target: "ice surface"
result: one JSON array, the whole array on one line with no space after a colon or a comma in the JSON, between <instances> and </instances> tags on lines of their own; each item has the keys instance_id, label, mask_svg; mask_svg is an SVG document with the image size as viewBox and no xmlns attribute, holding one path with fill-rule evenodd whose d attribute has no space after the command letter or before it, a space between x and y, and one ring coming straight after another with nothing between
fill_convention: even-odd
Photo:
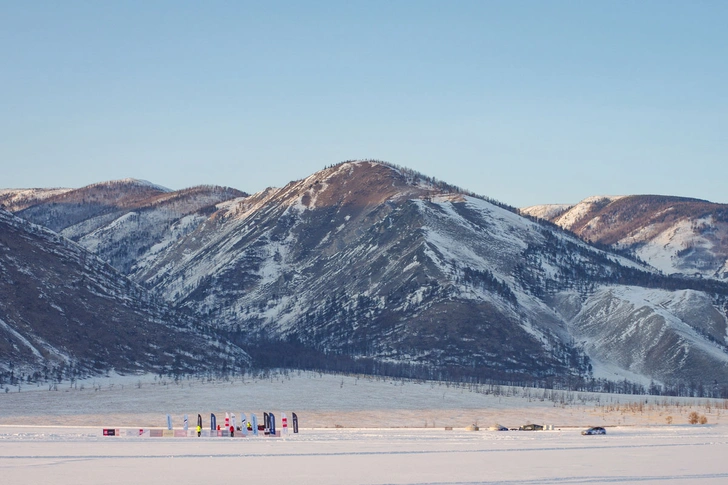
<instances>
[{"instance_id":1,"label":"ice surface","mask_svg":"<svg viewBox=\"0 0 728 485\"><path fill-rule=\"evenodd\" d=\"M668 483L672 484L725 483L728 473L723 457L728 450L726 427L695 427L672 426L661 428L608 428L606 436L580 436L578 428L542 432L387 429L304 430L298 435L285 438L135 438L102 437L99 429L17 428L0 428L1 473L4 483L105 484L130 483L198 483L375 484L527 484L578 483L601 484L626 483Z\"/></svg>"},{"instance_id":2,"label":"ice surface","mask_svg":"<svg viewBox=\"0 0 728 485\"><path fill-rule=\"evenodd\" d=\"M154 376L96 378L59 386L58 392L32 386L0 395L0 477L3 483L99 484L134 483L178 483L395 484L437 484L668 483L672 484L725 483L728 473L723 457L728 451L728 426L721 421L725 401L579 393L499 387L474 388L434 382L419 382L295 372L226 382L183 379L177 383ZM301 433L277 438L197 438L103 437L102 427L125 427L135 432L142 427L164 427L166 412L172 414L176 428L182 428L182 414L189 414L191 422L199 411L208 425L210 413L241 412L262 415L262 411L285 412L296 411L301 422ZM466 431L466 426L477 421L483 430L496 422L513 427L531 422L556 425L554 431ZM687 426L687 414L694 409L708 417L710 425ZM581 428L591 424L607 426L607 436L580 436ZM667 413L674 415L674 424L666 425Z\"/></svg>"}]
</instances>

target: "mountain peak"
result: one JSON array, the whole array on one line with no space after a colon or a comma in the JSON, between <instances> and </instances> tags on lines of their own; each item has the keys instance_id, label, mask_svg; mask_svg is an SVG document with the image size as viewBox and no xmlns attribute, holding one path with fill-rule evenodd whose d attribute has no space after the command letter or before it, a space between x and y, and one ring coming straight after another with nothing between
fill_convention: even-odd
<instances>
[{"instance_id":1,"label":"mountain peak","mask_svg":"<svg viewBox=\"0 0 728 485\"><path fill-rule=\"evenodd\" d=\"M298 204L305 208L322 207L338 205L366 206L380 204L390 200L429 198L437 195L454 194L471 195L501 205L501 204L425 175L411 169L398 166L388 162L376 160L349 160L325 168L304 179L290 183L280 191L279 195L289 198L290 204Z\"/></svg>"},{"instance_id":2,"label":"mountain peak","mask_svg":"<svg viewBox=\"0 0 728 485\"><path fill-rule=\"evenodd\" d=\"M287 201L288 205L296 206L303 210L317 208L339 206L350 206L361 207L383 203L387 200L400 196L416 197L426 191L422 188L414 186L395 168L381 162L363 161L346 161L321 170L304 179L292 182L281 189L275 197Z\"/></svg>"}]
</instances>

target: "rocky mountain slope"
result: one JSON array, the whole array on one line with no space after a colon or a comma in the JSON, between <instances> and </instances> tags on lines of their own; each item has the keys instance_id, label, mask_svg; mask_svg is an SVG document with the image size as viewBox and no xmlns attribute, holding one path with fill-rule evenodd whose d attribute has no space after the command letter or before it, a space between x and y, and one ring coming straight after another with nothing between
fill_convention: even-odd
<instances>
[{"instance_id":1,"label":"rocky mountain slope","mask_svg":"<svg viewBox=\"0 0 728 485\"><path fill-rule=\"evenodd\" d=\"M608 378L622 377L659 379L726 378L725 286L664 278L648 266L593 247L560 230L525 219L509 209L416 174L381 163L360 162L337 165L280 189L271 189L248 198L219 205L219 210L188 236L162 250L153 263L133 276L168 300L208 319L209 324L246 334L247 338L289 339L331 354L343 354L401 366L418 365L453 374L461 372L501 378L505 376L591 375ZM598 353L608 325L586 326L589 309L604 304L608 288L614 288L623 307L620 321L626 331L636 326L652 326L671 343L639 338L631 348L616 349L621 357ZM695 315L664 311L664 306L682 300L685 289L691 289L710 305L716 318L708 332L683 332L681 325L691 328L709 325ZM686 360L683 366L659 367L651 357L656 348L668 354L684 347L702 363L698 368ZM626 296L645 287L650 289L638 305Z\"/></svg>"},{"instance_id":2,"label":"rocky mountain slope","mask_svg":"<svg viewBox=\"0 0 728 485\"><path fill-rule=\"evenodd\" d=\"M95 184L78 189L63 189L23 191L4 190L6 205L14 208L16 215L35 223L49 228L74 241L78 242L123 273L129 274L138 260L147 259L162 247L190 232L209 216L219 202L245 196L243 192L226 187L200 186L174 192L142 180L126 179Z\"/></svg>"},{"instance_id":3,"label":"rocky mountain slope","mask_svg":"<svg viewBox=\"0 0 728 485\"><path fill-rule=\"evenodd\" d=\"M173 302L197 314L208 315L212 324L251 335L256 339L291 339L328 353L352 355L400 364L419 364L441 368L469 366L489 375L522 374L541 375L570 372L570 358L578 353L560 339L558 323L544 306L528 300L529 308L522 308L503 277L511 272L512 259L500 256L497 248L522 247L501 228L519 216L493 206L498 216L491 240L480 240L485 234L451 219L460 219L441 190L382 164L352 163L331 168L277 190L271 190L225 206L187 238L168 248L146 271L138 274L139 280ZM465 249L462 253L453 242L459 235L493 257L486 261ZM532 321L546 321L537 328L519 323L526 312ZM476 203L471 209L476 220L491 206L479 207ZM466 203L458 193L453 199Z\"/></svg>"},{"instance_id":4,"label":"rocky mountain slope","mask_svg":"<svg viewBox=\"0 0 728 485\"><path fill-rule=\"evenodd\" d=\"M37 188L35 189L0 189L0 208L12 212L17 212L33 205L35 205L46 199L60 195L66 192L72 191L74 189L62 188L53 188L49 189Z\"/></svg>"},{"instance_id":5,"label":"rocky mountain slope","mask_svg":"<svg viewBox=\"0 0 728 485\"><path fill-rule=\"evenodd\" d=\"M111 221L91 224L71 219L61 230L108 260L154 294L236 341L258 350L257 358L301 367L324 355L323 363L369 372L390 372L427 377L484 377L521 382L598 378L623 380L728 384L728 361L726 305L728 286L718 280L666 277L652 266L604 248L600 249L551 224L520 216L518 211L408 170L380 162L359 161L336 165L279 189L269 189L248 197L229 198L179 217L159 220L154 238L135 228L134 219L142 210L139 205ZM45 212L59 207L45 204L26 208L18 214L42 220Z\"/></svg>"},{"instance_id":6,"label":"rocky mountain slope","mask_svg":"<svg viewBox=\"0 0 728 485\"><path fill-rule=\"evenodd\" d=\"M712 203L700 200L674 197L645 195L640 196L606 197L591 197L575 205L543 205L522 209L523 213L550 221L577 234L584 239L630 252L666 274L676 273L691 276L728 280L728 205Z\"/></svg>"},{"instance_id":7,"label":"rocky mountain slope","mask_svg":"<svg viewBox=\"0 0 728 485\"><path fill-rule=\"evenodd\" d=\"M248 358L242 351L203 336L202 328L195 328L194 320L178 312L144 288L125 277L80 246L54 232L0 210L0 356L0 376L5 382L26 375L36 374L73 376L113 369L121 372L148 371L186 372L207 370Z\"/></svg>"}]
</instances>

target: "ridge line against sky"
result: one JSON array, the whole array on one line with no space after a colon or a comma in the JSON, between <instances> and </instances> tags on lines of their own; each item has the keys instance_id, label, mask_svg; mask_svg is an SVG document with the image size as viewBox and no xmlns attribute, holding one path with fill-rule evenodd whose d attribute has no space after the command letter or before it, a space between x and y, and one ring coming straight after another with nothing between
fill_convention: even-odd
<instances>
[{"instance_id":1,"label":"ridge line against sky","mask_svg":"<svg viewBox=\"0 0 728 485\"><path fill-rule=\"evenodd\" d=\"M331 164L350 159L383 159L514 206L576 202L591 195L664 194L728 203L725 185L728 175L728 2L639 1L424 1L196 2L189 1L57 2L0 2L0 91L4 100L0 116L0 188L75 187L130 176L175 189L202 184L228 185L251 193L307 176Z\"/></svg>"}]
</instances>

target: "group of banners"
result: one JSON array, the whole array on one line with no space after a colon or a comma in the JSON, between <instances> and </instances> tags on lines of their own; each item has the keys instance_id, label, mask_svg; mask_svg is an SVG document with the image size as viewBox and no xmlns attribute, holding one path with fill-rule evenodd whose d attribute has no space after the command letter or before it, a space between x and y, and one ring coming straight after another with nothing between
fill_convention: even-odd
<instances>
[{"instance_id":1,"label":"group of banners","mask_svg":"<svg viewBox=\"0 0 728 485\"><path fill-rule=\"evenodd\" d=\"M273 413L263 412L263 421L259 424L257 416L253 413L248 421L245 414L241 413L241 423L237 423L235 413L225 413L224 425L218 424L215 414L210 414L210 429L203 429L203 417L198 413L197 426L194 431L189 429L188 415L184 415L182 429L173 429L172 419L171 415L167 414L167 429L149 429L127 430L123 433L127 436L175 437L197 436L198 437L227 437L268 436L275 437L289 434L288 421L285 413L281 413L281 430L276 429L276 418ZM120 429L104 428L103 436L118 436L122 434ZM292 413L292 433L298 433L298 418L296 413Z\"/></svg>"}]
</instances>

